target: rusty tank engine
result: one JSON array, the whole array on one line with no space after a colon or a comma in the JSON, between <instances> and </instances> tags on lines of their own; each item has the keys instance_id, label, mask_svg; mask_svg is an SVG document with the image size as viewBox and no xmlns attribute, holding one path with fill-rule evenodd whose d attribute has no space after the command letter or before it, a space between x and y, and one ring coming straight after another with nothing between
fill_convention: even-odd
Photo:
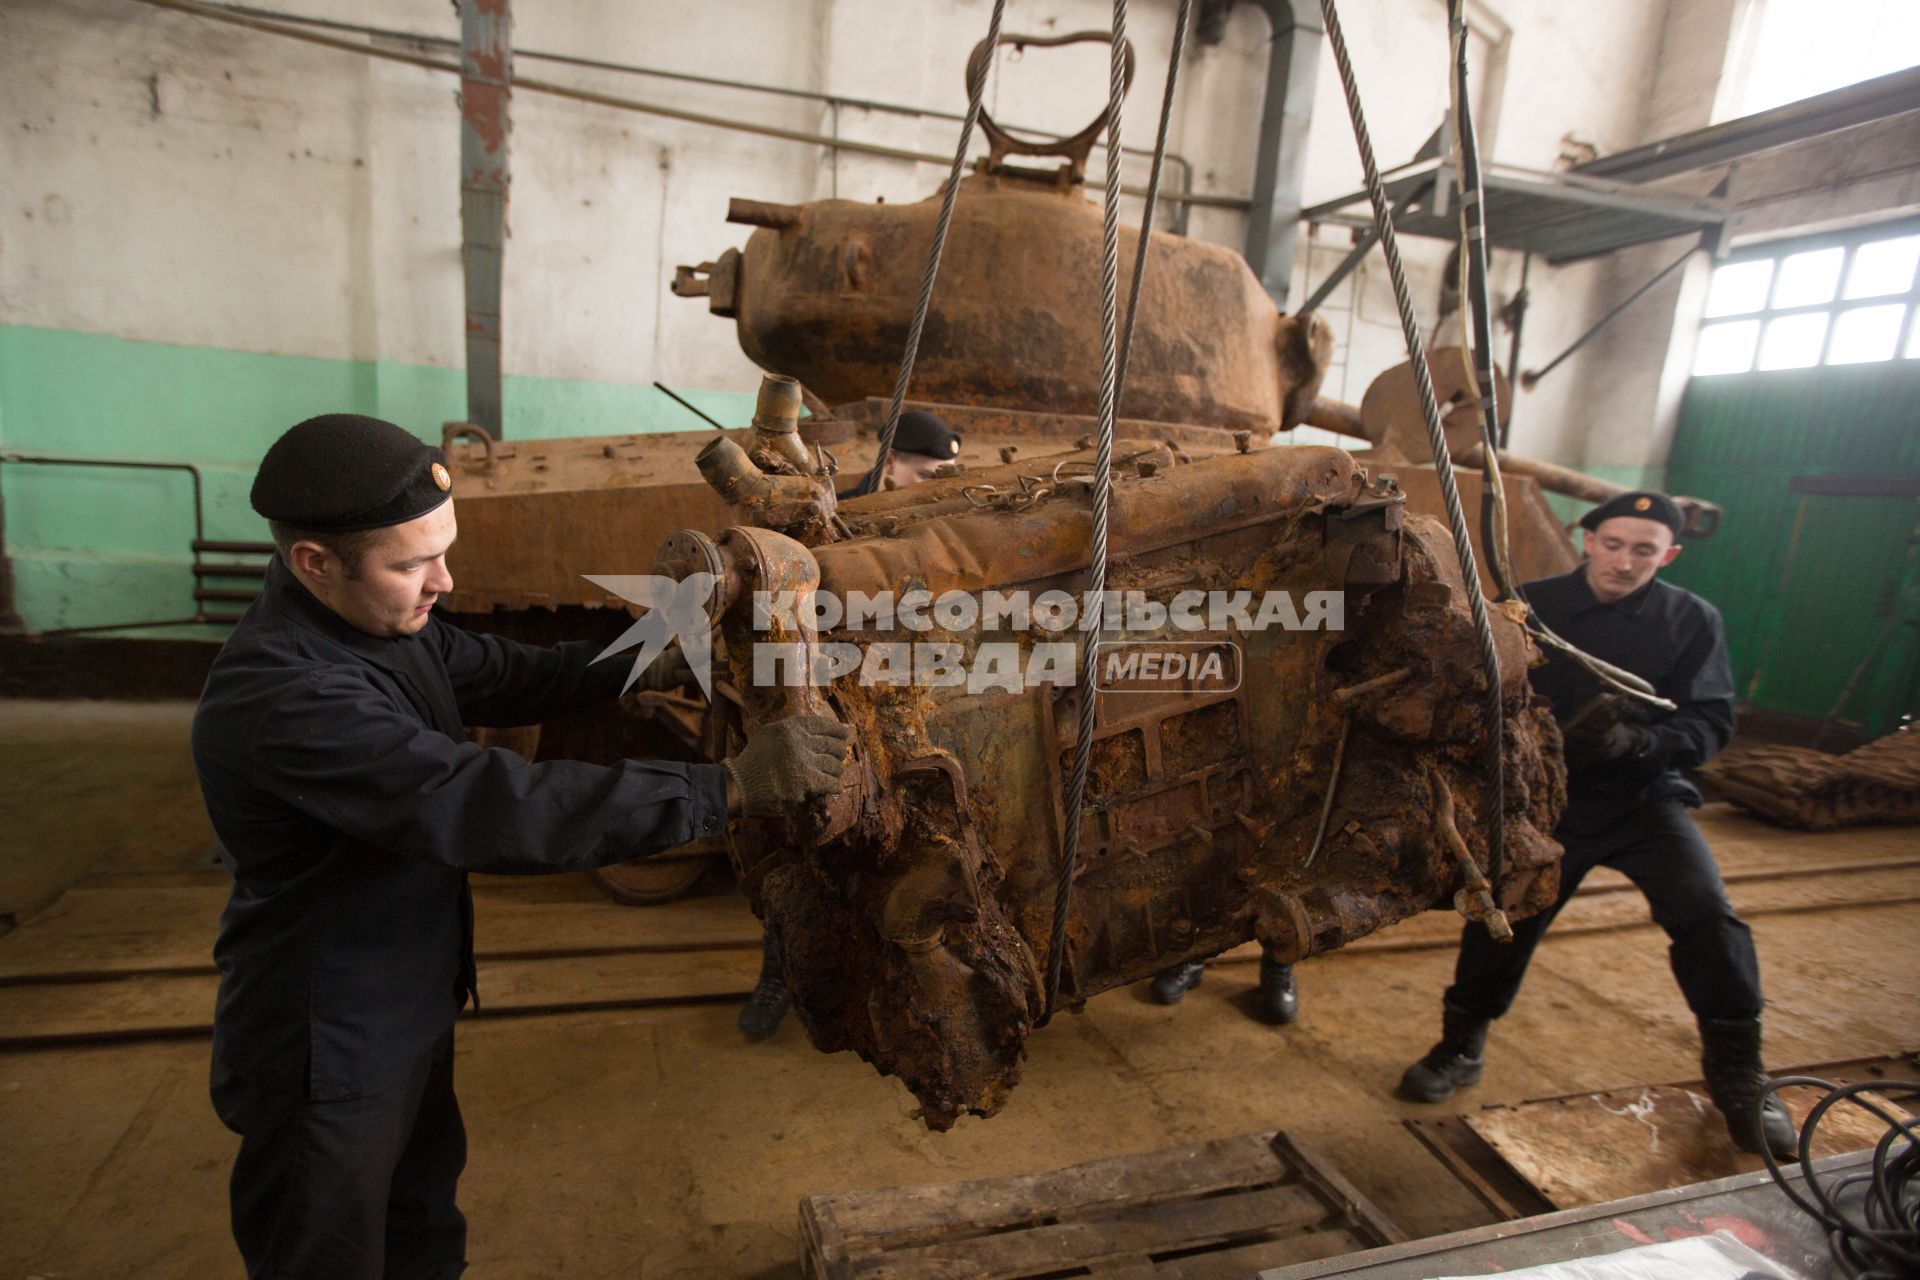
<instances>
[{"instance_id":1,"label":"rusty tank engine","mask_svg":"<svg viewBox=\"0 0 1920 1280\"><path fill-rule=\"evenodd\" d=\"M994 166L962 181L941 263L949 287L935 292L915 372L914 392L924 400L947 405L1042 409L1054 414L1092 415L1098 396L1100 212L1074 185ZM791 374L833 404L881 396L892 389L941 198L938 193L908 206L834 200L796 206L732 200L727 219L757 227L743 250L729 249L712 263L680 268L675 292L706 297L712 314L734 319L741 350L763 368ZM1220 245L1155 232L1120 414L1121 418L1267 432L1305 421L1331 353L1331 334L1324 321L1280 315L1239 253ZM1122 228L1121 254L1131 261L1140 232Z\"/></svg>"},{"instance_id":2,"label":"rusty tank engine","mask_svg":"<svg viewBox=\"0 0 1920 1280\"><path fill-rule=\"evenodd\" d=\"M1099 698L1091 780L1064 954L1063 1006L1257 937L1276 957L1298 961L1435 906L1528 915L1553 900L1559 850L1549 837L1565 800L1556 728L1528 690L1529 640L1508 616L1495 615L1503 688L1506 856L1493 885L1485 879L1485 674L1453 550L1443 527L1407 511L1404 494L1334 448L1267 448L1187 462L1152 440L1118 445L1108 585L1138 608L1099 647L1173 647L1217 658L1156 681L1128 668ZM1071 618L968 608L969 600L1072 602L1090 565L1091 455L1081 449L837 503L825 454L798 437L794 383L769 377L750 438L714 440L698 462L736 522L716 534L683 530L660 545L654 572L705 588L722 664L714 702L738 706L745 731L794 713L833 715L856 731L848 785L818 809L736 826L729 847L743 890L779 940L795 1005L819 1049L853 1051L909 1086L932 1128L997 1111L1019 1078L1024 1041L1042 1015L1052 912L1063 857L1063 787L1077 716ZM1339 616L1295 626L1301 603L1340 601ZM1064 639L1068 671L1051 682L1034 671ZM863 614L826 603L890 599L901 612Z\"/></svg>"},{"instance_id":3,"label":"rusty tank engine","mask_svg":"<svg viewBox=\"0 0 1920 1280\"><path fill-rule=\"evenodd\" d=\"M1013 140L983 114L990 151L960 185L914 373L909 407L932 410L966 436L969 467L979 458L1090 437L1098 399L1100 210L1084 193L1084 162L1099 122L1056 146ZM1153 231L1124 387L1116 410L1120 435L1166 442L1190 458L1217 456L1305 423L1369 442L1368 462L1395 475L1415 511L1441 517L1440 491L1408 365L1384 373L1357 409L1319 395L1332 352L1331 330L1320 317L1281 314L1237 251L1174 234ZM792 206L736 197L727 220L755 228L743 247L676 271L674 293L706 300L710 314L732 320L741 350L765 370L792 376L834 404L831 436L861 460L884 424L940 203L939 192L907 205L830 200ZM1573 546L1542 496L1560 470L1532 468L1508 476L1506 498L1515 569L1527 578L1565 572L1577 561ZM1450 440L1478 441L1480 414L1460 351L1441 347L1430 358ZM1014 153L1059 157L1057 172L1009 164ZM1138 250L1140 231L1122 226L1119 255L1128 262ZM1462 475L1462 497L1478 504L1478 477ZM1582 497L1599 483L1580 476ZM1482 567L1494 559L1478 546Z\"/></svg>"}]
</instances>

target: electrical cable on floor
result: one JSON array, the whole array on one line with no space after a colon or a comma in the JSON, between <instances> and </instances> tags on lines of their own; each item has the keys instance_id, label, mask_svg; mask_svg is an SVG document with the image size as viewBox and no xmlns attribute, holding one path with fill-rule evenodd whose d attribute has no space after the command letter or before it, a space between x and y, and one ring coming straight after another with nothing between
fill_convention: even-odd
<instances>
[{"instance_id":1,"label":"electrical cable on floor","mask_svg":"<svg viewBox=\"0 0 1920 1280\"><path fill-rule=\"evenodd\" d=\"M1504 729L1500 667L1484 594L1480 589L1477 559L1465 519L1429 367L1397 243L1391 213L1367 127L1349 52L1340 26L1335 0L1320 0L1325 32L1337 65L1375 219L1434 456L1436 471L1460 565L1488 685L1484 710L1491 759L1502 762ZM1485 780L1488 791L1487 816L1488 880L1496 885L1505 851L1504 768L1496 765Z\"/></svg>"},{"instance_id":2,"label":"electrical cable on floor","mask_svg":"<svg viewBox=\"0 0 1920 1280\"><path fill-rule=\"evenodd\" d=\"M1037 1025L1046 1025L1056 1009L1064 967L1068 916L1079 854L1097 706L1093 656L1103 627L1112 459L1119 386L1118 259L1119 181L1110 181L1103 194L1101 301L1101 383L1099 396L1088 589L1084 597L1092 615L1083 614L1079 664L1077 737L1065 805L1062 859L1056 886L1045 981L1045 1004ZM1106 146L1109 171L1118 175L1121 161L1121 123L1127 85L1126 0L1114 0L1110 42L1110 80ZM1141 250L1143 256L1150 234L1151 204L1143 220ZM1170 110L1173 99L1170 89L1164 105ZM1169 71L1170 82L1178 66Z\"/></svg>"},{"instance_id":3,"label":"electrical cable on floor","mask_svg":"<svg viewBox=\"0 0 1920 1280\"><path fill-rule=\"evenodd\" d=\"M1786 1177L1775 1157L1763 1147L1761 1154L1776 1185L1796 1206L1822 1223L1833 1260L1851 1280L1893 1280L1920 1275L1920 1137L1914 1121L1883 1108L1869 1093L1884 1100L1920 1098L1920 1081L1867 1081L1842 1086L1816 1077L1787 1076L1773 1079L1755 1103L1756 1117L1767 1097L1784 1088L1805 1087L1824 1090L1826 1095L1810 1109L1799 1134L1797 1162L1801 1176L1799 1189ZM1841 1102L1861 1108L1887 1124L1887 1130L1875 1144L1869 1170L1850 1173L1823 1184L1817 1176L1812 1152L1819 1124Z\"/></svg>"},{"instance_id":4,"label":"electrical cable on floor","mask_svg":"<svg viewBox=\"0 0 1920 1280\"><path fill-rule=\"evenodd\" d=\"M1006 0L994 0L984 47L987 55L968 68L968 103L937 218L934 235L909 331L905 350L874 460L863 486L871 493L880 491L897 432L902 407L914 369L952 217L964 171L966 156L981 110L988 69L998 47ZM1116 194L1119 182L1111 182Z\"/></svg>"}]
</instances>

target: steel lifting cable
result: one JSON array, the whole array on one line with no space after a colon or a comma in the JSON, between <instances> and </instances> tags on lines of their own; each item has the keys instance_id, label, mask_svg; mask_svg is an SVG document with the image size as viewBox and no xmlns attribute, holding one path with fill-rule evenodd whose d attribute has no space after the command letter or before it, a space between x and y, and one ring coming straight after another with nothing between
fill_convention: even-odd
<instances>
[{"instance_id":1,"label":"steel lifting cable","mask_svg":"<svg viewBox=\"0 0 1920 1280\"><path fill-rule=\"evenodd\" d=\"M1488 299L1488 245L1486 237L1484 187L1468 89L1467 27L1463 0L1448 0L1454 72L1451 76L1452 129L1459 176L1461 239L1459 266L1463 350L1470 354L1468 378L1481 415L1483 491L1481 530L1499 600L1512 599L1516 593L1509 556L1507 503L1496 444L1501 437L1501 408L1493 360L1493 318Z\"/></svg>"},{"instance_id":2,"label":"steel lifting cable","mask_svg":"<svg viewBox=\"0 0 1920 1280\"><path fill-rule=\"evenodd\" d=\"M1459 258L1462 346L1473 354L1467 375L1481 410L1482 467L1484 480L1482 532L1491 557L1490 569L1501 600L1517 597L1509 556L1508 508L1496 443L1505 433L1492 364L1493 318L1488 299L1488 245L1485 232L1484 187L1468 89L1467 30L1463 0L1448 0L1453 63L1450 97L1453 108L1453 136L1460 179L1461 252ZM1663 710L1674 710L1674 703L1656 695L1650 682L1590 655L1558 636L1529 608L1523 626L1540 645L1557 650L1621 694ZM1474 315L1474 326L1469 328L1469 309Z\"/></svg>"},{"instance_id":3,"label":"steel lifting cable","mask_svg":"<svg viewBox=\"0 0 1920 1280\"><path fill-rule=\"evenodd\" d=\"M869 491L878 492L890 458L906 393L913 373L971 141L980 114L988 70L994 60L990 55L969 68L968 104L937 219L933 240L907 338L907 343L874 460L863 486ZM1005 0L994 0L985 46L990 54L998 48ZM1117 189L1118 167L1111 170L1116 179L1108 184Z\"/></svg>"},{"instance_id":4,"label":"steel lifting cable","mask_svg":"<svg viewBox=\"0 0 1920 1280\"><path fill-rule=\"evenodd\" d=\"M1078 863L1097 707L1093 654L1103 627L1112 459L1118 399L1150 242L1156 189L1168 132L1189 9L1188 0L1181 0L1176 28L1134 271L1125 344L1120 339L1117 313L1119 198L1118 183L1110 181L1103 195L1102 264L1102 366L1093 494L1092 530L1087 601L1090 612L1083 615L1078 688L1079 699L1076 741L1065 806L1062 857L1056 887L1045 982L1045 1006L1037 1025L1046 1025L1056 1009L1063 974L1072 891ZM1109 174L1118 174L1121 161L1121 122L1126 90L1126 0L1113 0L1107 146Z\"/></svg>"},{"instance_id":5,"label":"steel lifting cable","mask_svg":"<svg viewBox=\"0 0 1920 1280\"><path fill-rule=\"evenodd\" d=\"M1190 14L1191 0L1179 0L1157 134L1145 197L1145 206L1130 286L1124 329L1120 343L1117 373L1116 411L1124 392L1129 364L1131 344L1137 319L1168 138L1171 117Z\"/></svg>"},{"instance_id":6,"label":"steel lifting cable","mask_svg":"<svg viewBox=\"0 0 1920 1280\"><path fill-rule=\"evenodd\" d=\"M1502 693L1498 656L1483 594L1479 585L1478 565L1465 518L1430 371L1396 239L1392 219L1366 123L1351 60L1338 19L1335 0L1320 0L1326 34L1336 61L1395 298L1423 412L1475 630L1480 643L1488 685L1485 712L1489 742L1488 756L1495 762L1487 781L1488 880L1497 886L1505 835Z\"/></svg>"}]
</instances>

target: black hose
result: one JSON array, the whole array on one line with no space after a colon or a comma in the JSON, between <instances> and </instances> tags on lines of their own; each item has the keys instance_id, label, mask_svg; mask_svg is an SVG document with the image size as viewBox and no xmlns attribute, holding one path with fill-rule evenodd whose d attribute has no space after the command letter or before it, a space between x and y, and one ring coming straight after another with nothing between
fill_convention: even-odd
<instances>
[{"instance_id":1,"label":"black hose","mask_svg":"<svg viewBox=\"0 0 1920 1280\"><path fill-rule=\"evenodd\" d=\"M1769 1096L1787 1087L1823 1089L1827 1094L1811 1108L1799 1135L1797 1158L1801 1174L1799 1190L1785 1175L1775 1157L1763 1147L1761 1155L1776 1185L1797 1207L1822 1223L1834 1262L1853 1280L1892 1280L1920 1275L1920 1137L1914 1121L1880 1105L1869 1093L1889 1097L1920 1098L1920 1082L1868 1081L1841 1086L1815 1077L1790 1076L1773 1079L1755 1102L1755 1118ZM1869 1171L1845 1174L1824 1186L1816 1175L1812 1153L1819 1124L1841 1102L1865 1110L1889 1126L1875 1146Z\"/></svg>"}]
</instances>

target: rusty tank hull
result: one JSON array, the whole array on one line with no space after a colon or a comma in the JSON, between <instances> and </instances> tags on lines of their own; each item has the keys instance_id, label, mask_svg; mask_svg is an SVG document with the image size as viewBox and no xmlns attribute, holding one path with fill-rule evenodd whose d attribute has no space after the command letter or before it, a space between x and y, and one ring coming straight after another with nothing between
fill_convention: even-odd
<instances>
[{"instance_id":1,"label":"rusty tank hull","mask_svg":"<svg viewBox=\"0 0 1920 1280\"><path fill-rule=\"evenodd\" d=\"M1098 406L1101 210L1077 190L1002 172L963 179L915 371L912 393L925 400L965 405L1029 406L1063 414L1093 414ZM729 220L758 226L746 245L698 268L682 267L674 291L706 298L714 315L735 319L741 350L764 369L794 376L828 401L838 403L891 394L933 236L940 198L902 205L831 200L791 206L736 199ZM1280 315L1241 255L1227 247L1155 232L1120 414L1127 418L1270 431L1302 421L1318 390L1332 347L1325 322ZM1140 232L1122 227L1120 251L1131 262Z\"/></svg>"},{"instance_id":2,"label":"rusty tank hull","mask_svg":"<svg viewBox=\"0 0 1920 1280\"><path fill-rule=\"evenodd\" d=\"M1222 656L1215 676L1116 688L1100 696L1089 798L1067 932L1062 1003L1069 1006L1183 960L1210 956L1254 938L1287 961L1327 951L1401 918L1454 903L1485 868L1483 671L1459 571L1443 528L1405 511L1404 497L1333 448L1273 448L1180 464L1164 448L1125 467L1114 494L1110 588L1173 608L1184 593L1345 593L1341 628L1260 628L1228 615L1176 640ZM715 574L712 608L746 729L801 711L838 716L857 731L848 786L816 810L738 826L730 846L744 892L778 938L796 1008L817 1048L852 1051L907 1084L931 1128L998 1111L1019 1079L1025 1041L1040 1017L1079 693L1072 683L987 688L868 678L872 653L900 638L863 618L819 631L804 615L756 625L756 591L983 593L1081 591L1088 564L1090 495L1069 466L1035 470L1016 463L841 504L844 533L811 546L761 527L676 535L660 549L657 572ZM1495 614L1503 680L1506 857L1492 891L1505 911L1524 916L1553 901L1559 850L1549 837L1565 800L1557 730L1526 684L1530 647L1518 625ZM986 645L1011 641L1026 655L1055 637L951 620L911 640L947 646L976 670ZM769 682L759 664L764 646L806 656L860 654L859 669L812 683ZM1168 644L1165 632L1120 640Z\"/></svg>"}]
</instances>

